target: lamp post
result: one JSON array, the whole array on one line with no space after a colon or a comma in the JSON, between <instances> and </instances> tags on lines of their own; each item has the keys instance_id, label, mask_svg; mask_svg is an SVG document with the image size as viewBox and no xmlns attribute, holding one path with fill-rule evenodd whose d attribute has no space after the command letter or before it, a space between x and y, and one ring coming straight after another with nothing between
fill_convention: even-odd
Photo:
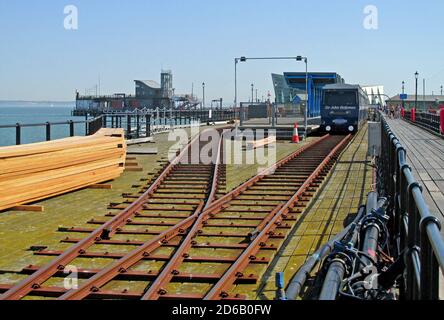
<instances>
[{"instance_id":1,"label":"lamp post","mask_svg":"<svg viewBox=\"0 0 444 320\"><path fill-rule=\"evenodd\" d=\"M306 68L306 94L305 105L304 124L305 132L304 137L304 141L307 137L308 119L308 102L309 104L308 95L308 61L307 57L298 56L295 60L300 61L304 60Z\"/></svg>"},{"instance_id":2,"label":"lamp post","mask_svg":"<svg viewBox=\"0 0 444 320\"><path fill-rule=\"evenodd\" d=\"M205 109L205 83L203 82L202 84L203 96L202 109Z\"/></svg>"},{"instance_id":3,"label":"lamp post","mask_svg":"<svg viewBox=\"0 0 444 320\"><path fill-rule=\"evenodd\" d=\"M441 97L443 94L443 86L442 84L440 88L441 90Z\"/></svg>"},{"instance_id":4,"label":"lamp post","mask_svg":"<svg viewBox=\"0 0 444 320\"><path fill-rule=\"evenodd\" d=\"M417 71L415 74L415 110L417 110L418 94L418 78L419 74Z\"/></svg>"},{"instance_id":5,"label":"lamp post","mask_svg":"<svg viewBox=\"0 0 444 320\"><path fill-rule=\"evenodd\" d=\"M234 59L235 63L235 102L235 109L237 106L237 102L238 104L237 97L237 64L240 62L246 62L247 59L244 57L240 57L242 58L236 58Z\"/></svg>"},{"instance_id":6,"label":"lamp post","mask_svg":"<svg viewBox=\"0 0 444 320\"><path fill-rule=\"evenodd\" d=\"M254 84L251 84L251 94L252 92L251 97L251 102L254 103Z\"/></svg>"},{"instance_id":7,"label":"lamp post","mask_svg":"<svg viewBox=\"0 0 444 320\"><path fill-rule=\"evenodd\" d=\"M305 105L306 103L304 119L305 133L307 133L308 122L307 117L308 119L308 101L309 103L308 96L308 79L309 81L308 72L308 58L306 57L301 56L293 57L265 57L253 58L249 58L242 56L244 57L236 58L234 59L235 63L235 107L237 107L237 64L240 62L245 62L248 60L290 60L303 61L305 62L306 70L306 94ZM305 134L304 139L306 138L307 134Z\"/></svg>"},{"instance_id":8,"label":"lamp post","mask_svg":"<svg viewBox=\"0 0 444 320\"><path fill-rule=\"evenodd\" d=\"M405 81L402 81L402 93L404 96L405 92ZM405 105L404 102L405 100L403 96L402 103L402 108L405 109Z\"/></svg>"}]
</instances>

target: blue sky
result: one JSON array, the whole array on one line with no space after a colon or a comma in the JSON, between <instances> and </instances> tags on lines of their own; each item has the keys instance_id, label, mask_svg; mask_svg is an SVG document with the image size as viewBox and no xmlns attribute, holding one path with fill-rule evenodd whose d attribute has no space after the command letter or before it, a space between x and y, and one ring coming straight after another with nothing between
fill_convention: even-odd
<instances>
[{"instance_id":1,"label":"blue sky","mask_svg":"<svg viewBox=\"0 0 444 320\"><path fill-rule=\"evenodd\" d=\"M371 84L383 84L390 95L399 93L402 79L406 81L408 91L414 91L414 72L418 69L421 78L427 78L427 93L439 92L440 85L444 83L444 48L442 16L444 2L440 0L417 1L385 0L329 0L310 1L288 0L135 0L129 1L107 0L39 0L0 1L0 38L2 42L0 53L0 99L49 100L73 100L75 88L83 93L97 83L100 74L103 93L134 92L133 79L153 79L159 81L161 68L173 70L175 91L181 93L190 92L193 82L196 94L201 95L201 82L206 82L207 100L223 97L227 102L233 102L234 82L233 58L240 56L292 56L300 54L309 56L310 71L336 71L350 83ZM293 61L250 61L239 67L239 100L248 100L251 82L255 84L261 96L272 90L271 72L304 71L304 65ZM63 26L65 5L76 5L79 11L79 30L67 31ZM366 30L363 26L365 5L376 5L379 15L379 30Z\"/></svg>"}]
</instances>

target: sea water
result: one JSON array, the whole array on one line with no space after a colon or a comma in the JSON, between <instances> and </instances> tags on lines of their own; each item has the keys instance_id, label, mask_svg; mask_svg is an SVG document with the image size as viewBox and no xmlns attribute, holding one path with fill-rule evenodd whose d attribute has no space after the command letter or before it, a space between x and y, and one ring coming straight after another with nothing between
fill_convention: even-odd
<instances>
[{"instance_id":1,"label":"sea water","mask_svg":"<svg viewBox=\"0 0 444 320\"><path fill-rule=\"evenodd\" d=\"M47 122L54 123L54 122L83 121L85 117L72 117L71 112L74 107L73 103L34 103L0 102L0 126L5 125L15 125L16 123L25 124L43 124ZM23 127L21 130L21 143L23 144L46 141L46 130L45 126L38 126L34 127ZM16 130L14 126L13 128L0 128L0 146L4 146L15 145L16 141ZM58 139L68 137L70 133L68 123L61 125L55 125L51 126L51 139ZM81 136L85 134L85 124L75 124L74 134Z\"/></svg>"}]
</instances>

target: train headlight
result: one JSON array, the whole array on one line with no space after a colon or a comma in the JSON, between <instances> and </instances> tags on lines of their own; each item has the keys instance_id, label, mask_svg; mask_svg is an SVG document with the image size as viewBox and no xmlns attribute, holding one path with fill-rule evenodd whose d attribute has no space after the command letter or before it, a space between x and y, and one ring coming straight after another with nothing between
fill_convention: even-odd
<instances>
[{"instance_id":1,"label":"train headlight","mask_svg":"<svg viewBox=\"0 0 444 320\"><path fill-rule=\"evenodd\" d=\"M326 131L330 132L328 131L331 131L332 128L330 127L332 126L326 126L325 130L326 128Z\"/></svg>"},{"instance_id":2,"label":"train headlight","mask_svg":"<svg viewBox=\"0 0 444 320\"><path fill-rule=\"evenodd\" d=\"M354 131L354 126L349 126L348 129L351 133L352 132Z\"/></svg>"}]
</instances>

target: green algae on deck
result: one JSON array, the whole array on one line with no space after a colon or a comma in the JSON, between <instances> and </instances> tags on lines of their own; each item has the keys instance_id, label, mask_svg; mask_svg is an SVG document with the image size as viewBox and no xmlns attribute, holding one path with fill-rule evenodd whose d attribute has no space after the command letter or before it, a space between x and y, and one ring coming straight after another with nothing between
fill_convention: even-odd
<instances>
[{"instance_id":1,"label":"green algae on deck","mask_svg":"<svg viewBox=\"0 0 444 320\"><path fill-rule=\"evenodd\" d=\"M367 127L364 127L356 136L354 140L342 154L334 168L325 181L314 199L305 211L297 225L292 231L270 266L261 270L263 277L259 285L252 286L238 285L233 289L233 293L246 294L249 299L274 299L276 290L274 280L275 272L284 272L284 276L287 283L303 264L309 256L338 233L343 230L345 221L350 214L356 214L360 205L365 204L367 194L371 191L372 183L372 167L362 162L371 160L367 157Z\"/></svg>"},{"instance_id":2,"label":"green algae on deck","mask_svg":"<svg viewBox=\"0 0 444 320\"><path fill-rule=\"evenodd\" d=\"M107 207L110 202L122 202L122 193L135 192L139 189L133 189L131 185L140 184L140 178L148 178L160 168L159 161L168 156L168 150L177 142L168 140L168 134L155 135L152 147L158 148L158 155L137 156L137 161L143 168L143 172L133 172L125 171L122 176L111 182L113 188L109 190L84 189L37 203L45 207L45 212L41 213L7 211L0 214L0 269L5 270L18 271L29 264L40 265L50 262L54 257L35 256L32 251L27 250L32 246L46 246L51 250L63 250L73 245L60 243L62 239L68 237L84 238L87 234L67 233L56 232L59 227L79 227L96 228L97 226L87 224L88 220L95 219L102 221L108 220L104 215L108 212ZM131 239L147 240L142 236L135 236ZM8 277L4 275L2 280Z\"/></svg>"},{"instance_id":3,"label":"green algae on deck","mask_svg":"<svg viewBox=\"0 0 444 320\"><path fill-rule=\"evenodd\" d=\"M0 215L0 235L3 241L0 247L0 269L18 271L30 264L42 266L53 260L54 256L37 256L27 249L31 246L36 245L48 246L48 250L64 250L73 245L59 242L66 237L82 239L86 233L57 232L58 227L79 227L95 229L98 225L87 223L92 220L103 222L112 218L103 216L108 212L118 213L114 210L107 210L107 205L112 202L122 202L121 193L136 192L140 190L130 188L135 184L142 184L139 179L151 177L160 167L159 161L165 159L171 146L175 143L167 140L167 134L155 136L155 145L159 151L157 155L137 156L137 161L144 168L143 172L126 172L119 178L112 182L113 190L99 190L85 189L41 202L45 207L45 213L11 212L5 212ZM248 165L227 165L227 185L230 189L242 183L247 179L257 174L260 165L256 163ZM212 269L214 273L221 274L230 265L205 263L184 263L181 267L181 272L198 273L205 273ZM71 264L81 268L103 268L113 262L113 259L99 258L76 258ZM107 284L105 289L136 291L145 289L149 282L119 281L112 281ZM92 252L127 253L136 246L94 245L87 251ZM131 268L131 270L159 272L165 262L159 261L141 261ZM198 293L209 285L172 283L171 290L183 293L193 292ZM268 150L277 153L277 160L284 157L302 146L289 143L278 143L275 150ZM150 235L116 235L115 239L123 240L146 241L154 237ZM26 277L12 273L0 275L0 283L14 283ZM208 249L203 253L213 256L229 257L231 251L222 249ZM53 277L43 285L63 286L63 278ZM163 255L172 254L173 248L164 247L157 250L152 254ZM132 230L147 229L142 226L130 226L126 225L123 230ZM211 241L237 243L236 238L229 241L222 237ZM150 231L159 231L166 229L162 226L150 226ZM161 219L166 222L174 222L178 219ZM185 205L176 207L191 208ZM216 233L221 228L214 228ZM245 228L244 232L248 233L249 229ZM86 280L80 279L80 284Z\"/></svg>"},{"instance_id":4,"label":"green algae on deck","mask_svg":"<svg viewBox=\"0 0 444 320\"><path fill-rule=\"evenodd\" d=\"M230 162L226 166L226 191L228 192L235 188L242 183L254 176L257 175L260 168L264 169L264 165L258 163L257 159L255 159L255 162L251 164L241 163L243 164L234 164L234 156L232 156ZM315 140L317 138L309 138L299 144L295 144L290 142L284 141L279 141L275 144L275 148L265 148L264 156L265 158L268 156L268 152L276 152L276 160L278 161L283 158L298 150L303 146ZM242 159L246 160L246 152L248 151L243 150L242 155Z\"/></svg>"}]
</instances>

